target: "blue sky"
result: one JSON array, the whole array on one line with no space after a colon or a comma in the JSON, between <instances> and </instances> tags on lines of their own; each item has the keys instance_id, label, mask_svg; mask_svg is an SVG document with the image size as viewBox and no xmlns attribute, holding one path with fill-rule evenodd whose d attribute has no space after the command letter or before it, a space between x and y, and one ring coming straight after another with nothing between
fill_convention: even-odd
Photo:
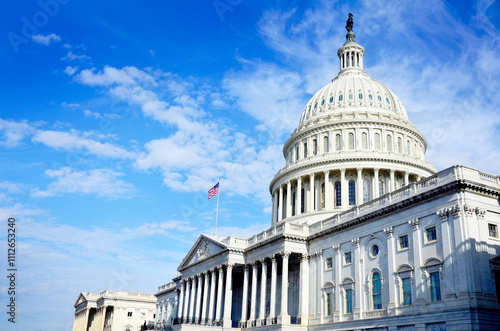
<instances>
[{"instance_id":1,"label":"blue sky","mask_svg":"<svg viewBox=\"0 0 500 331\"><path fill-rule=\"evenodd\" d=\"M347 13L354 13L354 29L359 43L365 47L365 71L399 95L412 121L428 139L427 159L440 170L457 163L500 174L500 61L500 4L492 0L469 1L405 0L391 2L381 1L256 1L236 0L200 1L95 1L45 0L40 1L5 2L0 27L1 76L0 141L0 191L1 247L6 251L7 217L17 218L18 322L14 327L6 322L7 282L0 282L0 326L1 330L71 330L75 301L80 291L125 290L152 293L176 276L176 269L200 233L213 234L216 200L206 200L207 191L221 177L219 234L248 237L270 226L270 196L267 184L284 163L281 147L298 123L302 108L313 94L337 75L339 66L336 52L345 40Z\"/></svg>"}]
</instances>

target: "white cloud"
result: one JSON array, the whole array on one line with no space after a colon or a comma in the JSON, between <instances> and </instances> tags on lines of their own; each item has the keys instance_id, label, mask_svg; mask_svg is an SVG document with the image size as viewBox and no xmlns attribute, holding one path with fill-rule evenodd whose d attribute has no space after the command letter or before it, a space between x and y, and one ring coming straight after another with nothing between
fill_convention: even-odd
<instances>
[{"instance_id":1,"label":"white cloud","mask_svg":"<svg viewBox=\"0 0 500 331\"><path fill-rule=\"evenodd\" d=\"M79 151L83 150L95 155L116 158L133 158L133 153L122 148L106 142L104 143L86 137L90 133L81 133L75 130L68 132L48 130L40 130L35 133L32 139L35 142L39 142L56 149L68 151ZM97 137L100 138L104 138L103 136Z\"/></svg>"},{"instance_id":2,"label":"white cloud","mask_svg":"<svg viewBox=\"0 0 500 331\"><path fill-rule=\"evenodd\" d=\"M77 66L71 67L73 66L67 66L64 71L68 76L70 76L74 75L77 71L79 67Z\"/></svg>"},{"instance_id":3,"label":"white cloud","mask_svg":"<svg viewBox=\"0 0 500 331\"><path fill-rule=\"evenodd\" d=\"M93 117L97 119L98 119L102 118L101 114L97 113L98 112L93 112L87 109L84 109L83 111L85 116L89 117Z\"/></svg>"},{"instance_id":4,"label":"white cloud","mask_svg":"<svg viewBox=\"0 0 500 331\"><path fill-rule=\"evenodd\" d=\"M84 54L80 54L80 55L75 54L71 51L69 51L66 56L62 57L61 60L73 61L76 60L89 60L90 58L90 57Z\"/></svg>"},{"instance_id":5,"label":"white cloud","mask_svg":"<svg viewBox=\"0 0 500 331\"><path fill-rule=\"evenodd\" d=\"M85 85L94 86L99 86L122 85L128 86L142 83L155 84L155 78L151 75L143 71L131 66L120 69L108 66L105 66L102 71L95 73L96 68L82 70L75 78L79 82Z\"/></svg>"},{"instance_id":6,"label":"white cloud","mask_svg":"<svg viewBox=\"0 0 500 331\"><path fill-rule=\"evenodd\" d=\"M61 37L53 33L50 34L46 35L39 34L35 35L32 36L32 40L36 42L37 43L42 44L46 46L49 46L51 42L57 42L61 41Z\"/></svg>"},{"instance_id":7,"label":"white cloud","mask_svg":"<svg viewBox=\"0 0 500 331\"><path fill-rule=\"evenodd\" d=\"M17 122L10 120L6 120L0 119L0 133L1 137L0 144L1 145L7 148L12 148L17 147L22 140L27 137L33 134L34 129L27 121L23 121Z\"/></svg>"},{"instance_id":8,"label":"white cloud","mask_svg":"<svg viewBox=\"0 0 500 331\"><path fill-rule=\"evenodd\" d=\"M65 167L55 170L46 170L45 175L54 180L45 191L38 189L32 192L32 196L37 197L47 197L58 196L69 193L80 194L94 194L98 197L113 198L130 198L134 192L134 188L132 184L125 182L118 178L125 175L108 169L95 169L87 171L78 171L69 167Z\"/></svg>"}]
</instances>

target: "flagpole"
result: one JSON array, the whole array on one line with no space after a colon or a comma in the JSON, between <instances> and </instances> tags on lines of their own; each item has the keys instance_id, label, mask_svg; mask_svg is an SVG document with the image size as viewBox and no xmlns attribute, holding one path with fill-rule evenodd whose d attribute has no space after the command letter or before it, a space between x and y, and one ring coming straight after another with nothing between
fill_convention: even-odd
<instances>
[{"instance_id":1,"label":"flagpole","mask_svg":"<svg viewBox=\"0 0 500 331\"><path fill-rule=\"evenodd\" d=\"M217 230L218 214L219 198L221 189L220 188L220 177L218 181L219 185L219 193L217 195L217 199L216 216L215 231L214 235L216 236L217 234Z\"/></svg>"}]
</instances>

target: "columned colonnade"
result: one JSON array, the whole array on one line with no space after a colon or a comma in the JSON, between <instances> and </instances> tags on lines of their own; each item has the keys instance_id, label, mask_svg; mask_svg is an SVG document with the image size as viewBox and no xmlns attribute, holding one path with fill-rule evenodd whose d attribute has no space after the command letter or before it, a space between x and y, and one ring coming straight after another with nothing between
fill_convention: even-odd
<instances>
[{"instance_id":1,"label":"columned colonnade","mask_svg":"<svg viewBox=\"0 0 500 331\"><path fill-rule=\"evenodd\" d=\"M281 259L274 255L244 265L240 265L243 270L243 289L241 297L237 304L241 305L241 317L239 321L232 321L233 295L233 279L238 273L233 274L233 270L236 266L232 263L226 263L197 275L181 280L178 292L178 314L174 324L188 324L203 325L251 327L278 324L300 324L300 318L291 318L288 311L289 262L290 252L282 251L279 255ZM307 302L308 294L308 262L307 255L302 256L300 266L300 296L304 299L300 302ZM278 265L281 261L282 269L281 288L278 288ZM271 269L270 293L267 292L268 274L268 263ZM307 304L301 304L300 311L307 316ZM278 297L280 300L279 305L280 309L279 314L276 310ZM269 310L266 310L266 302L270 302ZM278 290L281 295L277 296ZM260 279L260 286L257 285Z\"/></svg>"},{"instance_id":2,"label":"columned colonnade","mask_svg":"<svg viewBox=\"0 0 500 331\"><path fill-rule=\"evenodd\" d=\"M392 169L364 168L347 169L343 168L335 171L328 170L301 176L287 181L279 185L272 194L273 206L273 224L277 223L286 218L304 213L312 212L323 210L347 209L379 197L384 194L388 193L421 179L421 175L397 171ZM401 182L396 179L400 177Z\"/></svg>"}]
</instances>

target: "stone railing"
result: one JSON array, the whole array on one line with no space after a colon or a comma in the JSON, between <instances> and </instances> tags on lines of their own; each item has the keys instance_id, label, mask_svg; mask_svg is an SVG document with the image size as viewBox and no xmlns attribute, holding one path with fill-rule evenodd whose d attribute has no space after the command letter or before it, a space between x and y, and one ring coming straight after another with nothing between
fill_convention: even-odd
<instances>
[{"instance_id":1,"label":"stone railing","mask_svg":"<svg viewBox=\"0 0 500 331\"><path fill-rule=\"evenodd\" d=\"M251 246L264 241L278 235L285 234L290 235L294 235L303 237L307 237L309 233L309 226L305 225L294 224L286 222L283 222L273 227L258 234L253 236L246 240L247 245ZM244 238L239 240L245 240Z\"/></svg>"},{"instance_id":2,"label":"stone railing","mask_svg":"<svg viewBox=\"0 0 500 331\"><path fill-rule=\"evenodd\" d=\"M478 182L483 184L492 185L500 190L500 176L488 174L475 169L463 166L453 166L437 173L418 182L413 183L400 189L394 191L338 214L319 222L312 224L309 229L310 234L317 233L327 228L352 220L361 215L366 214L382 206L397 202L418 194L431 190L439 185L443 185L460 179Z\"/></svg>"},{"instance_id":3,"label":"stone railing","mask_svg":"<svg viewBox=\"0 0 500 331\"><path fill-rule=\"evenodd\" d=\"M158 292L162 292L176 287L176 283L175 282L171 282L169 283L168 283L164 285L158 287Z\"/></svg>"}]
</instances>

